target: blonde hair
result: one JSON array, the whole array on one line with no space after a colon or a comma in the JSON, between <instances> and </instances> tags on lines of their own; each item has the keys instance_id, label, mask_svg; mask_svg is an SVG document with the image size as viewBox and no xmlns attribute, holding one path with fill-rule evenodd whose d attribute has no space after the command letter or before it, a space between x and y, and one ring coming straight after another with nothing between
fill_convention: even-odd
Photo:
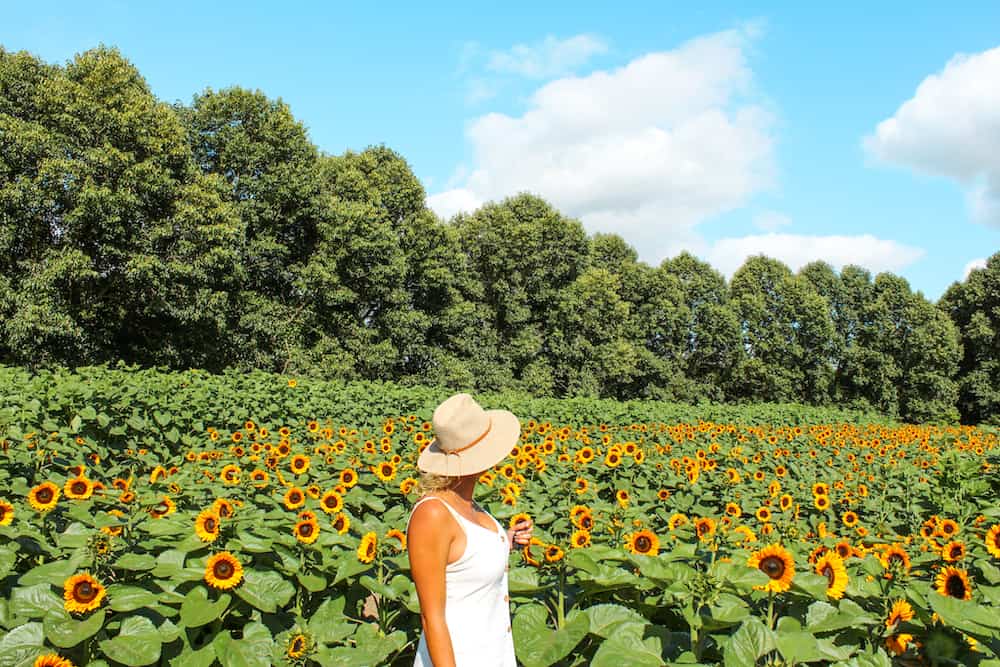
<instances>
[{"instance_id":1,"label":"blonde hair","mask_svg":"<svg viewBox=\"0 0 1000 667\"><path fill-rule=\"evenodd\" d=\"M429 493L451 489L463 478L455 476L448 476L425 472L423 472L418 480L417 489L418 494L423 495Z\"/></svg>"}]
</instances>

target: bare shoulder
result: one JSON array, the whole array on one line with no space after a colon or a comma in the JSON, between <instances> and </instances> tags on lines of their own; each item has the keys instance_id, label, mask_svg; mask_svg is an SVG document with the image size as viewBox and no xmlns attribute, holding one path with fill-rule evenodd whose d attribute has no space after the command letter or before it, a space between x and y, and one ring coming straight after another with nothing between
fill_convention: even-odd
<instances>
[{"instance_id":1,"label":"bare shoulder","mask_svg":"<svg viewBox=\"0 0 1000 667\"><path fill-rule=\"evenodd\" d=\"M409 532L420 532L434 530L440 530L441 527L449 525L450 513L448 509L444 506L444 501L439 499L435 502L422 502L413 510L409 526ZM429 497L437 498L434 495Z\"/></svg>"}]
</instances>

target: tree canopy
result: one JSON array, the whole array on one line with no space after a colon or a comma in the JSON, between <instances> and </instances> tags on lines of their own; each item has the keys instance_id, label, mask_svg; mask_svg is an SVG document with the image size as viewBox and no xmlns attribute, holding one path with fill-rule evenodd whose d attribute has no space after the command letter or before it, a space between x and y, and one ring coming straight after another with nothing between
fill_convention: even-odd
<instances>
[{"instance_id":1,"label":"tree canopy","mask_svg":"<svg viewBox=\"0 0 1000 667\"><path fill-rule=\"evenodd\" d=\"M349 380L391 380L473 390L513 389L536 395L731 402L784 401L872 410L909 420L998 421L1000 396L1000 253L933 304L898 276L814 262L795 272L774 258L751 257L730 280L687 252L650 267L620 236L588 233L582 225L534 194L524 192L443 221L427 207L425 190L402 155L382 145L331 156L320 151L284 102L241 87L201 91L187 104L167 104L155 98L139 71L115 49L101 47L80 54L62 66L45 63L27 53L0 51L0 360L8 364L77 366L118 361L179 369L255 369Z\"/></svg>"}]
</instances>

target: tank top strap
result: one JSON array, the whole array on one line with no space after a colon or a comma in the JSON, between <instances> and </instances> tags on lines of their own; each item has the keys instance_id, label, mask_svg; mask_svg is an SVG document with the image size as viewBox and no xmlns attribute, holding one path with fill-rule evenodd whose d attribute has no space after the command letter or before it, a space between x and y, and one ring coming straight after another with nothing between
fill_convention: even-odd
<instances>
[{"instance_id":1,"label":"tank top strap","mask_svg":"<svg viewBox=\"0 0 1000 667\"><path fill-rule=\"evenodd\" d=\"M437 500L447 508L461 528L464 534L466 532L464 527L462 524L463 517L448 503L441 498L440 497L427 495L420 499L416 502L411 510L407 525L407 532L408 530L410 521L412 520L413 513L420 504L428 500Z\"/></svg>"}]
</instances>

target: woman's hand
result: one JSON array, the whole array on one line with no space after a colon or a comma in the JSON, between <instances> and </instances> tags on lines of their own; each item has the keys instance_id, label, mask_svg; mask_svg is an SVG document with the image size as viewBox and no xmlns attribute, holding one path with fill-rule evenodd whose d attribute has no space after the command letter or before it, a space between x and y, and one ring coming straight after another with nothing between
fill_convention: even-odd
<instances>
[{"instance_id":1,"label":"woman's hand","mask_svg":"<svg viewBox=\"0 0 1000 667\"><path fill-rule=\"evenodd\" d=\"M524 546L530 543L533 527L532 521L528 519L523 519L514 526L508 530L508 540L511 545L512 550L521 546Z\"/></svg>"}]
</instances>

